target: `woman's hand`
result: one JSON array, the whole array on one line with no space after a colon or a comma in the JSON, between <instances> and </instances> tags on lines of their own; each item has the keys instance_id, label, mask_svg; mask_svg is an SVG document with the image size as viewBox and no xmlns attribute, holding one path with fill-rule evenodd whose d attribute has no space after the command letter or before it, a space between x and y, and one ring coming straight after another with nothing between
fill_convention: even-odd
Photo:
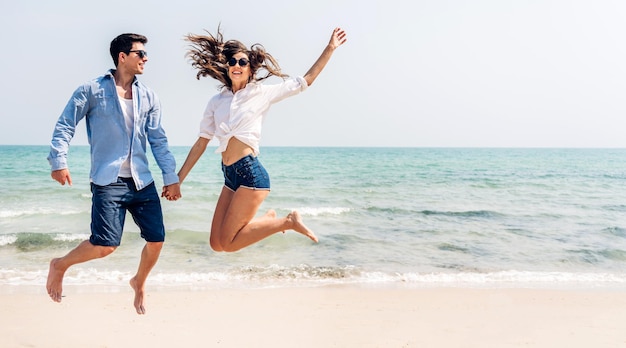
<instances>
[{"instance_id":1,"label":"woman's hand","mask_svg":"<svg viewBox=\"0 0 626 348\"><path fill-rule=\"evenodd\" d=\"M179 183L175 183L177 184L173 184L166 186L164 186L162 192L161 197L165 197L167 200L171 201L175 201L182 197L182 196Z\"/></svg>"},{"instance_id":2,"label":"woman's hand","mask_svg":"<svg viewBox=\"0 0 626 348\"><path fill-rule=\"evenodd\" d=\"M312 84L324 68L330 59L335 49L343 44L347 41L346 34L344 30L338 27L333 30L333 31L329 42L320 56L306 73L303 77L306 81L309 86Z\"/></svg>"},{"instance_id":3,"label":"woman's hand","mask_svg":"<svg viewBox=\"0 0 626 348\"><path fill-rule=\"evenodd\" d=\"M346 34L344 30L338 27L334 29L329 42L329 46L333 49L335 49L346 42L347 40Z\"/></svg>"}]
</instances>

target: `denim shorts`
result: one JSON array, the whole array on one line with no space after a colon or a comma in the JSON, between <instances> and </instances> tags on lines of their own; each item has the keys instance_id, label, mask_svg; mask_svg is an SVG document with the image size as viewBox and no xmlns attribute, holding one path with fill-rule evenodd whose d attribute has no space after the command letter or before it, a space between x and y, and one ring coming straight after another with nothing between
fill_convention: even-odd
<instances>
[{"instance_id":1,"label":"denim shorts","mask_svg":"<svg viewBox=\"0 0 626 348\"><path fill-rule=\"evenodd\" d=\"M249 155L242 158L236 162L228 166L227 166L222 163L222 170L225 180L225 186L235 192L239 187L243 187L258 190L270 190L270 179L267 172L258 159L255 156Z\"/></svg>"},{"instance_id":2,"label":"denim shorts","mask_svg":"<svg viewBox=\"0 0 626 348\"><path fill-rule=\"evenodd\" d=\"M104 186L91 184L92 198L92 216L90 241L93 245L106 246L119 246L120 244L127 210L141 231L141 237L148 242L164 242L165 232L160 198L153 183L141 190L137 190L132 178L118 178L117 182Z\"/></svg>"}]
</instances>

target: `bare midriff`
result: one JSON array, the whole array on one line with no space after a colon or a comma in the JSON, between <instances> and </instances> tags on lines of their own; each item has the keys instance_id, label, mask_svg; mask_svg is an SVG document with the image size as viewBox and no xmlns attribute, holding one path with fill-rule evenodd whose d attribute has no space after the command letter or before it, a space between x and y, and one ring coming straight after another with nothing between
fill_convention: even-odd
<instances>
[{"instance_id":1,"label":"bare midriff","mask_svg":"<svg viewBox=\"0 0 626 348\"><path fill-rule=\"evenodd\" d=\"M231 137L228 142L226 150L222 154L222 162L227 166L232 164L236 162L240 159L246 156L254 153L253 149L248 145L242 142L235 137Z\"/></svg>"}]
</instances>

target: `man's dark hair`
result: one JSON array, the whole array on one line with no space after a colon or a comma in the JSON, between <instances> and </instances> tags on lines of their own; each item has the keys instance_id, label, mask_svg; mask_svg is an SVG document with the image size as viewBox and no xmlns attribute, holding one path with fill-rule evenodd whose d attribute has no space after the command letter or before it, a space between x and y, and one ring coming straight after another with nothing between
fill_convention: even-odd
<instances>
[{"instance_id":1,"label":"man's dark hair","mask_svg":"<svg viewBox=\"0 0 626 348\"><path fill-rule=\"evenodd\" d=\"M149 41L145 36L138 34L126 33L118 36L111 41L110 48L110 53L116 67L117 67L119 54L121 52L128 53L132 48L133 43L139 42L145 45Z\"/></svg>"}]
</instances>

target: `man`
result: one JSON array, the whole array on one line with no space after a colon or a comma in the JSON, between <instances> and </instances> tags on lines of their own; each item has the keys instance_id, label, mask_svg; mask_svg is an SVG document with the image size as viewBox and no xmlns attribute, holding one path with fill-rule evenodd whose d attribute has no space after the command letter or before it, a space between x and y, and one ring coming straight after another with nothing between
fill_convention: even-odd
<instances>
[{"instance_id":1,"label":"man","mask_svg":"<svg viewBox=\"0 0 626 348\"><path fill-rule=\"evenodd\" d=\"M156 263L163 245L165 232L160 201L149 167L146 150L146 141L148 142L154 157L163 174L164 196L171 201L181 197L178 177L175 171L175 160L169 149L167 139L161 124L160 103L155 93L137 80L136 75L141 74L148 59L144 46L147 42L147 37L136 34L121 34L111 42L110 52L116 68L101 76L78 87L75 91L56 124L51 143L51 149L48 159L52 169L51 177L62 185L73 184L67 164L68 148L78 123L85 117L91 152L91 164L90 177L92 197L91 237L64 256L51 260L47 282L47 292L53 301L60 302L62 297L62 283L66 270L73 265L109 255L120 245L126 212L130 212L139 228L146 243L142 251L138 271L129 282L135 293L134 305L138 314L145 314L144 301L144 287L148 274Z\"/></svg>"}]
</instances>

